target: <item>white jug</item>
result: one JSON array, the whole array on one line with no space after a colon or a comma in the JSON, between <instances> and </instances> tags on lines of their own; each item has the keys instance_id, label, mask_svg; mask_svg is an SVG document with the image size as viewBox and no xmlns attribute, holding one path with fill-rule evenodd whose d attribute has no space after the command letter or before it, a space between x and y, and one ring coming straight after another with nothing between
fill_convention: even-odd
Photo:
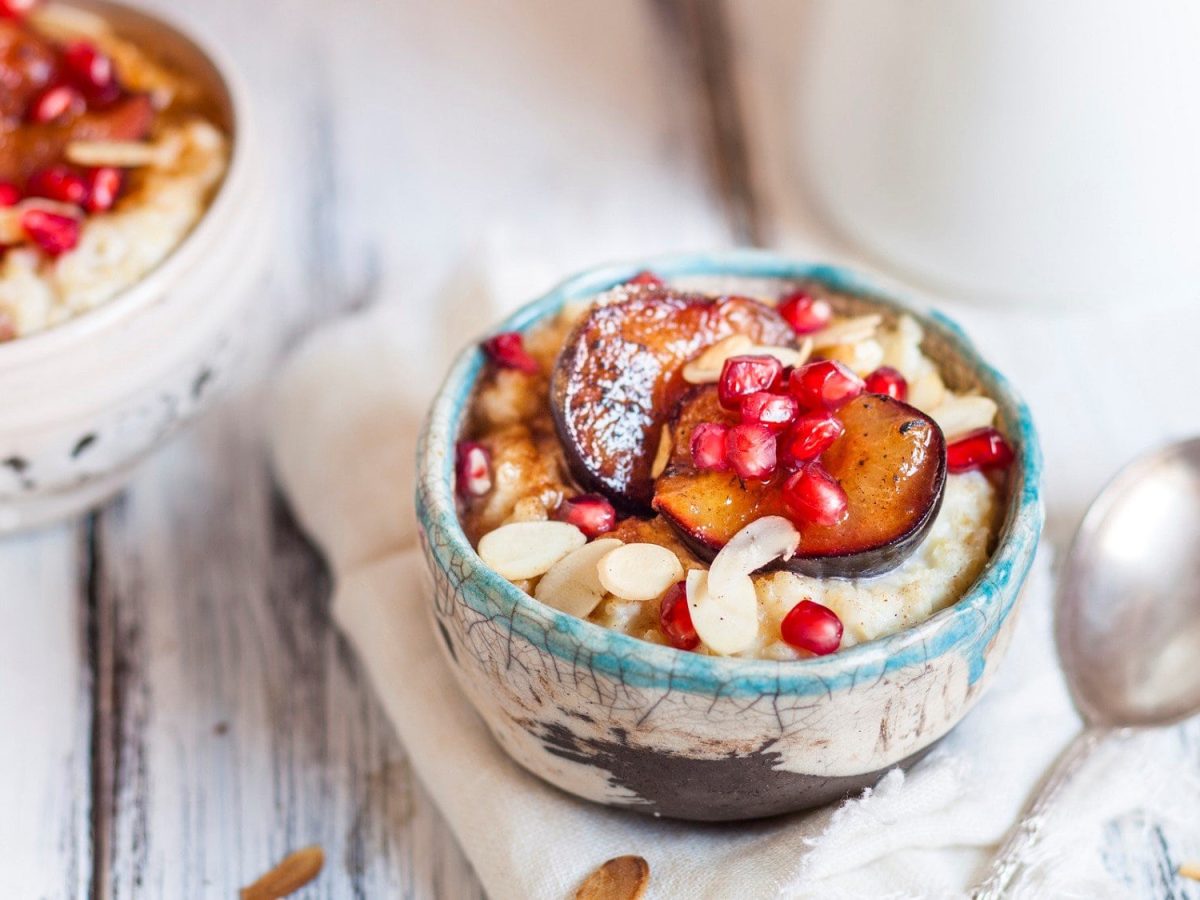
<instances>
[{"instance_id":1,"label":"white jug","mask_svg":"<svg viewBox=\"0 0 1200 900\"><path fill-rule=\"evenodd\" d=\"M797 59L801 106L796 144L805 181L837 225L865 247L901 268L959 292L1016 301L1086 304L1195 300L1200 297L1200 2L1092 0L814 0L812 28Z\"/></svg>"}]
</instances>

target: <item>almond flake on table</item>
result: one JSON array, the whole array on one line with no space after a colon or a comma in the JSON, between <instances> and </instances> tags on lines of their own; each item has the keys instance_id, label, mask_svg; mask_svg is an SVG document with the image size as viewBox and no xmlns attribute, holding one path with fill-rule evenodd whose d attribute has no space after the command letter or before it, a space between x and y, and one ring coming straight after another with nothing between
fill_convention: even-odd
<instances>
[{"instance_id":1,"label":"almond flake on table","mask_svg":"<svg viewBox=\"0 0 1200 900\"><path fill-rule=\"evenodd\" d=\"M642 897L649 882L650 871L647 861L641 856L627 855L608 860L588 877L575 894L575 900L637 900Z\"/></svg>"},{"instance_id":2,"label":"almond flake on table","mask_svg":"<svg viewBox=\"0 0 1200 900\"><path fill-rule=\"evenodd\" d=\"M315 845L300 849L284 858L273 868L250 885L242 889L239 893L240 900L277 900L295 892L314 880L323 868L324 860L324 853L321 847Z\"/></svg>"}]
</instances>

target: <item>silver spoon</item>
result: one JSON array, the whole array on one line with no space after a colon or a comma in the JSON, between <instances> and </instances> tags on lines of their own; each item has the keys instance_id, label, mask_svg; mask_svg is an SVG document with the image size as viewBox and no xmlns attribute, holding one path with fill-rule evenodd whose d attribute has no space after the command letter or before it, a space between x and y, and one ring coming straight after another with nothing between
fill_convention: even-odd
<instances>
[{"instance_id":1,"label":"silver spoon","mask_svg":"<svg viewBox=\"0 0 1200 900\"><path fill-rule=\"evenodd\" d=\"M1021 820L1009 833L986 878L972 893L973 900L989 900L1003 896L1041 836L1049 811L1093 751L1117 731L1170 724L1200 711L1200 560L1200 437L1163 448L1130 464L1102 492L1090 508L1076 536L1060 576L1055 617L1055 643L1071 694L1085 726L1058 758Z\"/></svg>"}]
</instances>

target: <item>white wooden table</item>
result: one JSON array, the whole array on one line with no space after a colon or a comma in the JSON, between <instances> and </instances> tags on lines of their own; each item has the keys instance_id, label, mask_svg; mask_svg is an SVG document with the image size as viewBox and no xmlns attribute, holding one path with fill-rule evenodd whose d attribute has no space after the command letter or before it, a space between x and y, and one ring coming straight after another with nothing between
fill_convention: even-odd
<instances>
[{"instance_id":1,"label":"white wooden table","mask_svg":"<svg viewBox=\"0 0 1200 900\"><path fill-rule=\"evenodd\" d=\"M519 1L145 0L199 27L238 62L253 89L277 188L276 257L259 303L265 339L256 377L209 418L148 461L123 497L84 520L0 543L0 897L230 897L292 848L319 843L327 853L326 871L302 897L478 897L483 890L412 773L355 661L329 622L327 573L273 490L262 449L263 385L271 360L314 323L339 310L381 300L405 306L415 356L434 329L448 327L436 298L482 255L512 248L541 258L551 278L606 258L753 241L846 260L858 254L821 228L789 166L780 76L788 53L802 52L805 6L785 0L722 6L712 0ZM1200 329L1138 311L1106 320L969 309L964 315L992 353L1024 386L1042 420L1049 462L1051 538L1060 544L1104 475L1129 455L1166 437L1199 430L1188 352ZM1094 362L1132 355L1160 387L1149 412L1137 378ZM1139 428L1123 428L1095 411L1098 395L1107 411L1143 409Z\"/></svg>"}]
</instances>

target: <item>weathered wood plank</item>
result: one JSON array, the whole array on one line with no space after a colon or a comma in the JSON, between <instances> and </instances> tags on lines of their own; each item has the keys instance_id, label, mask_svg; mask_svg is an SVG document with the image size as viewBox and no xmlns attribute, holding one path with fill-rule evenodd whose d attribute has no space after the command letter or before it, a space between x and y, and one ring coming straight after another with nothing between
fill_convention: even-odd
<instances>
[{"instance_id":1,"label":"weathered wood plank","mask_svg":"<svg viewBox=\"0 0 1200 900\"><path fill-rule=\"evenodd\" d=\"M537 270L487 274L531 292L571 268L602 259L726 241L729 234L713 211L686 82L689 76L648 5L638 0L600 6L529 0L519 5L476 2L442 6L278 0L256 5L250 29L245 4L225 0L185 7L241 61L256 92L278 192L276 268L261 302L264 359L327 313L377 300L404 304L414 358L438 365L445 351L429 338L449 333L456 342L489 324L466 311L466 326L449 328L441 288L464 269L512 252ZM482 891L432 804L417 784L349 649L328 622L328 576L272 493L261 448L261 368L238 398L147 464L122 502L104 511L97 523L95 581L110 713L100 751L111 755L112 791L99 815L109 853L96 864L110 896L228 896L293 848L317 842L327 850L327 871L303 896L474 897Z\"/></svg>"},{"instance_id":2,"label":"weathered wood plank","mask_svg":"<svg viewBox=\"0 0 1200 900\"><path fill-rule=\"evenodd\" d=\"M0 897L84 898L89 894L92 875L90 845L90 767L91 685L87 652L86 543L86 528L67 526L0 541L0 719L4 724L0 747L0 883Z\"/></svg>"}]
</instances>

